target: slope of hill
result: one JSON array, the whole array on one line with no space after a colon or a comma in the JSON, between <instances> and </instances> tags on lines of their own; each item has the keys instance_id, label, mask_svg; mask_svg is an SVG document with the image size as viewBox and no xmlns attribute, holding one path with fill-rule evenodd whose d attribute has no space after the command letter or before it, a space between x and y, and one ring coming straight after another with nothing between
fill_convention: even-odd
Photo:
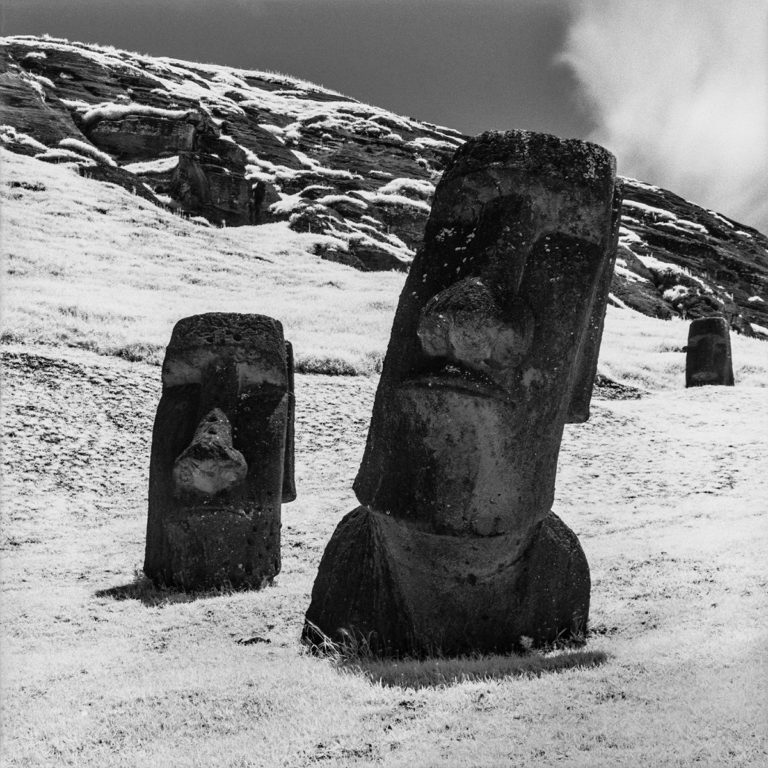
<instances>
[{"instance_id":1,"label":"slope of hill","mask_svg":"<svg viewBox=\"0 0 768 768\"><path fill-rule=\"evenodd\" d=\"M600 353L600 374L638 389L597 383L590 422L565 427L554 510L577 531L591 565L592 593L587 647L519 656L391 662L317 658L300 647L299 635L323 548L340 517L355 506L352 483L362 451L376 384L375 376L296 375L296 501L282 509L282 571L271 589L190 593L154 588L142 576L151 427L162 387L157 363L176 319L202 311L264 312L282 319L300 371L373 374L381 362L404 271L364 272L329 258L360 266L366 252L407 265L406 227L375 218L398 204L419 222L425 208L381 199L362 214L310 189L325 185L341 197L371 202L353 191L416 201L439 176L437 154L380 151L377 168L323 159L307 144L274 154L234 137L255 159L241 173L215 115L216 69L49 41L14 41L0 80L4 105L0 173L3 255L0 540L2 566L0 646L3 764L6 768L162 765L243 768L374 765L658 766L729 765L757 768L765 764L766 630L765 442L768 342L738 334L732 339L737 386L683 389L687 323L676 316L743 279L744 313L764 294L760 235L639 182L629 182L619 266ZM369 109L368 123L385 113L287 78L222 70L246 84L254 98L281 105L269 118L275 138L286 103L301 108ZM134 121L105 138L121 122L103 118L89 134L76 123L88 105L121 104L117 73L132 78ZM720 254L732 248L731 275L705 275L708 237ZM237 195L194 198L190 180L196 173L202 189L265 194L240 210ZM450 152L452 133L409 122L432 150ZM150 154L125 157L119 147L134 137L158 142ZM330 126L340 151L368 154L363 132L342 141ZM243 209L260 225L213 227L208 219L236 222ZM189 122L150 109L185 112L189 103L202 118ZM174 89L190 89L186 100L166 97ZM149 126L144 117L169 118ZM622 305L640 305L650 317Z\"/></svg>"},{"instance_id":2,"label":"slope of hill","mask_svg":"<svg viewBox=\"0 0 768 768\"><path fill-rule=\"evenodd\" d=\"M319 256L364 270L406 270L420 240L434 188L448 159L465 138L459 132L394 114L309 83L281 75L153 57L48 38L18 37L1 39L0 70L0 141L9 149L47 162L71 164L88 177L122 186L156 204L217 225L255 225L285 221L294 231L326 235L314 245ZM755 230L649 184L625 178L620 250L612 291L612 302L659 318L725 314L738 331L768 337L768 238Z\"/></svg>"}]
</instances>

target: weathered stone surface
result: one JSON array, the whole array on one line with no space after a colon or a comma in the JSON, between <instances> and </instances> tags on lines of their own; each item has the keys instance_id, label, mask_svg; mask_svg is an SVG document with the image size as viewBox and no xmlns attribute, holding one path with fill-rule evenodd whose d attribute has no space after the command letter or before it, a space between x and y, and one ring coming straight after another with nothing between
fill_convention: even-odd
<instances>
[{"instance_id":1,"label":"weathered stone surface","mask_svg":"<svg viewBox=\"0 0 768 768\"><path fill-rule=\"evenodd\" d=\"M312 602L304 632L304 641L321 646L324 635L343 642L342 627L356 640L364 639L375 652L385 655L461 654L473 650L505 652L520 646L521 638L555 638L564 628L585 629L590 599L589 568L576 535L551 512L541 521L522 557L514 557L515 546L508 536L469 538L433 534L415 529L395 517L361 506L343 518L323 555L312 595Z\"/></svg>"},{"instance_id":2,"label":"weathered stone surface","mask_svg":"<svg viewBox=\"0 0 768 768\"><path fill-rule=\"evenodd\" d=\"M203 162L192 154L184 154L179 156L179 161L173 174L169 189L174 199L178 201L182 209L190 214L203 216L211 222L221 225L236 226L248 223L255 223L256 214L252 187L242 173L236 173L226 169L218 162L211 163Z\"/></svg>"},{"instance_id":3,"label":"weathered stone surface","mask_svg":"<svg viewBox=\"0 0 768 768\"><path fill-rule=\"evenodd\" d=\"M280 569L280 505L295 498L293 471L293 378L291 349L284 341L281 323L266 316L211 313L185 318L175 326L163 365L163 391L154 426L150 472L149 508L144 572L157 583L192 589L227 585L257 588L271 581Z\"/></svg>"},{"instance_id":4,"label":"weathered stone surface","mask_svg":"<svg viewBox=\"0 0 768 768\"><path fill-rule=\"evenodd\" d=\"M667 190L632 179L623 179L624 200L616 271L611 288L612 293L626 305L645 314L663 318L674 316L690 319L709 316L726 317L733 329L748 335L766 335L762 329L768 326L768 258L768 239L755 229L717 212L705 209Z\"/></svg>"},{"instance_id":5,"label":"weathered stone surface","mask_svg":"<svg viewBox=\"0 0 768 768\"><path fill-rule=\"evenodd\" d=\"M617 250L616 246L621 218L621 209L623 186L619 181L613 201L611 241L612 245L610 258L605 261L602 272L597 283L597 289L589 321L587 333L580 350L578 367L567 422L572 423L585 423L589 418L590 412L589 408L593 389L596 382L599 352L606 312L606 304L613 277Z\"/></svg>"},{"instance_id":6,"label":"weathered stone surface","mask_svg":"<svg viewBox=\"0 0 768 768\"><path fill-rule=\"evenodd\" d=\"M84 132L95 145L120 161L131 163L151 160L195 150L195 135L201 117L192 110L179 117L134 113L111 119L102 119L83 126Z\"/></svg>"},{"instance_id":7,"label":"weathered stone surface","mask_svg":"<svg viewBox=\"0 0 768 768\"><path fill-rule=\"evenodd\" d=\"M686 387L709 385L719 385L734 386L734 379L732 365L729 324L724 318L714 317L707 317L694 320L690 323L686 355Z\"/></svg>"},{"instance_id":8,"label":"weathered stone surface","mask_svg":"<svg viewBox=\"0 0 768 768\"><path fill-rule=\"evenodd\" d=\"M241 147L224 135L211 119L196 110L168 111L164 114L144 114L141 105L134 105L135 112L119 111L116 116L98 117L82 121L82 128L94 145L123 162L134 163L165 157L178 157L178 161L167 180L151 168L145 173L137 172L160 193L169 193L180 209L189 214L202 216L215 224L233 226L256 223L262 213L267 190L264 183L258 191L245 177L245 154Z\"/></svg>"},{"instance_id":9,"label":"weathered stone surface","mask_svg":"<svg viewBox=\"0 0 768 768\"><path fill-rule=\"evenodd\" d=\"M312 640L320 631L338 641L347 633L362 635L383 654L511 650L524 634L538 644L584 630L588 614L589 571L574 535L551 514L557 460L564 423L586 418L616 244L620 203L613 156L596 145L519 131L484 134L460 147L437 189L422 248L418 252L401 295L373 411L365 454L354 487L362 506L338 526L321 565L307 617L305 639Z\"/></svg>"}]
</instances>

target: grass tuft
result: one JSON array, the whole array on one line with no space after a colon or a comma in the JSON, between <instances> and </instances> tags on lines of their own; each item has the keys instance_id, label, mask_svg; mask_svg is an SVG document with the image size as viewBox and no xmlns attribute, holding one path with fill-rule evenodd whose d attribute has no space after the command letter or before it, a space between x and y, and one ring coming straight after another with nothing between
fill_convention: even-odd
<instances>
[{"instance_id":1,"label":"grass tuft","mask_svg":"<svg viewBox=\"0 0 768 768\"><path fill-rule=\"evenodd\" d=\"M115 346L108 349L108 354L120 358L133 362L139 362L143 361L155 365L160 365L164 355L164 346L157 344L139 342L131 342L124 344Z\"/></svg>"},{"instance_id":2,"label":"grass tuft","mask_svg":"<svg viewBox=\"0 0 768 768\"><path fill-rule=\"evenodd\" d=\"M347 376L364 375L370 371L363 370L362 367L342 358L318 355L311 355L298 357L295 364L295 369L296 373L310 374L322 374L334 376Z\"/></svg>"},{"instance_id":3,"label":"grass tuft","mask_svg":"<svg viewBox=\"0 0 768 768\"><path fill-rule=\"evenodd\" d=\"M341 664L340 668L350 672L361 674L381 686L417 689L443 687L469 682L500 680L512 677L539 677L544 674L560 672L570 669L583 669L600 666L608 660L608 656L604 651L570 650L545 653L535 652L527 654L485 655L452 658L408 659L389 661L370 658Z\"/></svg>"},{"instance_id":4,"label":"grass tuft","mask_svg":"<svg viewBox=\"0 0 768 768\"><path fill-rule=\"evenodd\" d=\"M365 635L341 629L341 641L334 641L312 622L307 622L313 641L308 650L311 654L325 656L340 671L354 675L360 675L381 686L417 689L444 687L463 683L505 679L511 677L538 677L546 673L560 672L568 669L597 667L609 659L605 652L579 649L573 647L585 644L582 634L570 640L558 639L550 645L540 649L507 654L476 654L450 657L437 652L427 658L400 657L396 659L382 658L375 652L371 634ZM527 638L521 638L523 648Z\"/></svg>"}]
</instances>

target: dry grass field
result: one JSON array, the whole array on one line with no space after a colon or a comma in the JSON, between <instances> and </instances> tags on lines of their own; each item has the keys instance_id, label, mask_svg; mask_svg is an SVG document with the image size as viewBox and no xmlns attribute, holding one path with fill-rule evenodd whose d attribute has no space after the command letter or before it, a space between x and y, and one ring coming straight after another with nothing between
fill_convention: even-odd
<instances>
[{"instance_id":1,"label":"dry grass field","mask_svg":"<svg viewBox=\"0 0 768 768\"><path fill-rule=\"evenodd\" d=\"M259 768L316 766L633 766L765 766L768 762L768 565L768 476L765 459L768 430L768 343L733 337L737 387L683 389L685 323L653 321L626 310L609 310L600 372L644 391L639 399L595 399L590 422L567 427L561 453L555 510L580 536L594 579L587 645L508 657L382 662L364 657L315 657L297 641L321 553L339 518L357 504L350 488L360 460L377 379L374 372L385 346L403 275L364 275L310 255L315 239L277 227L213 230L196 226L129 195L79 178L68 169L4 154L2 167L3 329L2 428L2 636L0 642L3 766ZM160 391L158 359L176 318L208 310L264 312L282 318L303 370L364 373L357 376L297 376L297 501L283 507L283 568L274 585L261 591L193 594L155 589L142 578L151 426Z\"/></svg>"}]
</instances>

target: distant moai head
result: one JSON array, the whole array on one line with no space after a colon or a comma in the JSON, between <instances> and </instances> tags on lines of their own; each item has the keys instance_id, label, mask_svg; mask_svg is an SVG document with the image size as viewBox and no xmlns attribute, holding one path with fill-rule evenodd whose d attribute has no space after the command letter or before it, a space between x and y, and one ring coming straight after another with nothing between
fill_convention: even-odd
<instances>
[{"instance_id":1,"label":"distant moai head","mask_svg":"<svg viewBox=\"0 0 768 768\"><path fill-rule=\"evenodd\" d=\"M599 146L520 131L484 134L461 147L438 185L421 252L417 255L400 299L371 422L366 452L354 487L360 502L438 532L485 536L516 532L523 547L530 528L550 510L562 430L566 421L584 421L588 410L615 251L620 195L615 189L615 159Z\"/></svg>"},{"instance_id":2,"label":"distant moai head","mask_svg":"<svg viewBox=\"0 0 768 768\"><path fill-rule=\"evenodd\" d=\"M291 347L284 341L281 323L261 315L210 313L182 319L174 328L162 368L163 391L153 430L145 571L154 581L189 588L199 588L224 585L258 587L272 579L280 570L280 504L295 499L293 472L293 373Z\"/></svg>"},{"instance_id":3,"label":"distant moai head","mask_svg":"<svg viewBox=\"0 0 768 768\"><path fill-rule=\"evenodd\" d=\"M730 325L724 317L706 317L696 319L691 322L689 329L686 359L686 387L709 385L734 386L730 339Z\"/></svg>"}]
</instances>

